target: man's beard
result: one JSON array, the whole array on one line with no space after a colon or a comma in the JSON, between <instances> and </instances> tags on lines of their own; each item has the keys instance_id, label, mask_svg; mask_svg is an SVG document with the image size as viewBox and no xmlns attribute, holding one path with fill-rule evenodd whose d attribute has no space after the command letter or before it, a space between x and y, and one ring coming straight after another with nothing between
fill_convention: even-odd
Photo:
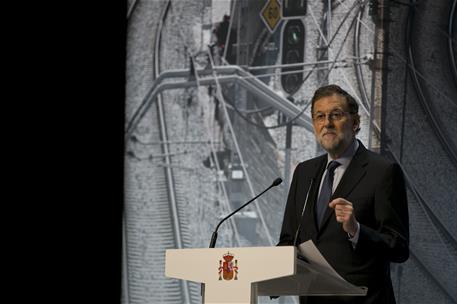
<instances>
[{"instance_id":1,"label":"man's beard","mask_svg":"<svg viewBox=\"0 0 457 304\"><path fill-rule=\"evenodd\" d=\"M319 142L323 149L327 151L330 155L341 154L345 150L350 143L352 139L352 134L347 134L343 132L341 133L337 133L332 129L328 129L330 130L323 131L322 134L329 133L335 134L335 138L331 139L327 139L323 137L326 135L319 136Z\"/></svg>"}]
</instances>

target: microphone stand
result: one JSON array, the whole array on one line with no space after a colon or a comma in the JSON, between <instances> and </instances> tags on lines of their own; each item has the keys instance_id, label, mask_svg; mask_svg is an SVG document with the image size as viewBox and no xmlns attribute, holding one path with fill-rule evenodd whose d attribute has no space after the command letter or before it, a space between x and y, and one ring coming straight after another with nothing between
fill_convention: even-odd
<instances>
[{"instance_id":1,"label":"microphone stand","mask_svg":"<svg viewBox=\"0 0 457 304\"><path fill-rule=\"evenodd\" d=\"M282 178L277 178L269 187L249 201L231 213L223 219L220 221L212 235L210 243L209 248L215 248L217 238L218 234L217 233L218 229L222 223L243 208L259 197L264 193L273 187L278 185L282 182Z\"/></svg>"},{"instance_id":2,"label":"microphone stand","mask_svg":"<svg viewBox=\"0 0 457 304\"><path fill-rule=\"evenodd\" d=\"M314 178L312 178L310 184L310 185L307 191L304 205L301 215L297 230L296 231L293 243L293 247L294 245L296 247L297 244L296 244L303 220L303 218L307 204L310 191L314 182Z\"/></svg>"}]
</instances>

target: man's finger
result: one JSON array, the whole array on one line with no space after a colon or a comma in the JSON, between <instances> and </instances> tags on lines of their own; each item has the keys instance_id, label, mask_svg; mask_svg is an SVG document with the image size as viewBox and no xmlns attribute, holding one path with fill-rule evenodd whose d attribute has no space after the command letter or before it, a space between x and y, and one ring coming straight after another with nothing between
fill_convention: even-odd
<instances>
[{"instance_id":1,"label":"man's finger","mask_svg":"<svg viewBox=\"0 0 457 304\"><path fill-rule=\"evenodd\" d=\"M352 203L342 198L337 198L333 200L329 203L329 207L331 208L335 208L336 205L352 205Z\"/></svg>"}]
</instances>

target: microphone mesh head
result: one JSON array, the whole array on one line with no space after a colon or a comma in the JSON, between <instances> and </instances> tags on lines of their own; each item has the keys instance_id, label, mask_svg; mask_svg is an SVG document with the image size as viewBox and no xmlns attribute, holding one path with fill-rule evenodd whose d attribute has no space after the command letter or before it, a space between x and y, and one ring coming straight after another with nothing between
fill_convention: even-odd
<instances>
[{"instance_id":1,"label":"microphone mesh head","mask_svg":"<svg viewBox=\"0 0 457 304\"><path fill-rule=\"evenodd\" d=\"M282 183L282 179L278 177L278 178L275 179L273 183L273 186L276 186Z\"/></svg>"}]
</instances>

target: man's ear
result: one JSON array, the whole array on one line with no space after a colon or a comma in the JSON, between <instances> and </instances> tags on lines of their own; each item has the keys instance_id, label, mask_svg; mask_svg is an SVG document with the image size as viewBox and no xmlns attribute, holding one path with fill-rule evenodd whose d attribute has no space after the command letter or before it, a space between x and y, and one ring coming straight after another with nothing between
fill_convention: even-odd
<instances>
[{"instance_id":1,"label":"man's ear","mask_svg":"<svg viewBox=\"0 0 457 304\"><path fill-rule=\"evenodd\" d=\"M354 116L353 123L353 128L352 128L354 132L358 130L360 126L360 116L361 115L357 114Z\"/></svg>"}]
</instances>

